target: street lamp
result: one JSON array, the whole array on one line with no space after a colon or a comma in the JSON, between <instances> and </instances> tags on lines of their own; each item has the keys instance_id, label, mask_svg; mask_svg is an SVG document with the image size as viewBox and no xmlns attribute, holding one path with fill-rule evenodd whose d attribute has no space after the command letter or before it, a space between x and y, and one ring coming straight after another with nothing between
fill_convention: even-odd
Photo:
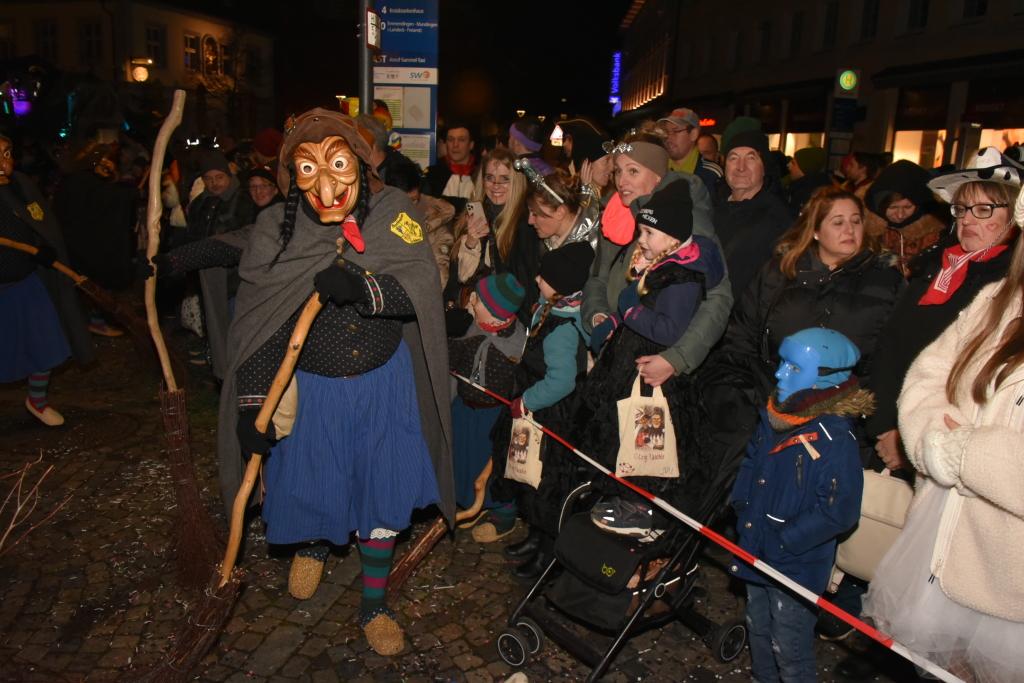
<instances>
[{"instance_id":1,"label":"street lamp","mask_svg":"<svg viewBox=\"0 0 1024 683\"><path fill-rule=\"evenodd\" d=\"M133 59L131 62L132 67L131 72L132 77L135 82L145 82L149 76L149 67L153 64L153 60L149 57L144 59Z\"/></svg>"},{"instance_id":2,"label":"street lamp","mask_svg":"<svg viewBox=\"0 0 1024 683\"><path fill-rule=\"evenodd\" d=\"M526 113L525 110L517 110L517 113L519 117L523 117L525 114Z\"/></svg>"}]
</instances>

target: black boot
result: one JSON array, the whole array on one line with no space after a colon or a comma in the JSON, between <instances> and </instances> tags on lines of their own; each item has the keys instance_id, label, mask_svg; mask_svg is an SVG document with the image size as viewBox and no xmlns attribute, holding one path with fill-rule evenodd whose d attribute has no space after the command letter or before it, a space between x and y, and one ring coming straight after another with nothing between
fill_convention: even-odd
<instances>
[{"instance_id":1,"label":"black boot","mask_svg":"<svg viewBox=\"0 0 1024 683\"><path fill-rule=\"evenodd\" d=\"M541 575L551 562L552 556L550 552L541 547L532 558L514 567L511 571L513 578L524 581L533 582Z\"/></svg>"},{"instance_id":2,"label":"black boot","mask_svg":"<svg viewBox=\"0 0 1024 683\"><path fill-rule=\"evenodd\" d=\"M508 545L504 549L504 554L507 558L515 560L527 560L536 555L541 543L541 532L531 526L529 533L526 539L518 543Z\"/></svg>"}]
</instances>

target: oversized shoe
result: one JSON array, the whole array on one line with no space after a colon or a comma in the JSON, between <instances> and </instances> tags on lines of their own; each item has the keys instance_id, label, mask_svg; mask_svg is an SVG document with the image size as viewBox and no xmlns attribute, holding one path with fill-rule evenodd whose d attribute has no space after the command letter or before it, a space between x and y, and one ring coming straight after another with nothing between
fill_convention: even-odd
<instances>
[{"instance_id":1,"label":"oversized shoe","mask_svg":"<svg viewBox=\"0 0 1024 683\"><path fill-rule=\"evenodd\" d=\"M404 632L387 610L380 610L375 615L371 614L368 621L364 619L362 626L369 645L376 653L382 656L393 656L399 654L404 649Z\"/></svg>"},{"instance_id":2,"label":"oversized shoe","mask_svg":"<svg viewBox=\"0 0 1024 683\"><path fill-rule=\"evenodd\" d=\"M62 415L50 406L46 406L42 411L37 410L31 403L30 399L26 397L25 405L28 411L34 416L48 426L58 426L64 424L64 419Z\"/></svg>"},{"instance_id":3,"label":"oversized shoe","mask_svg":"<svg viewBox=\"0 0 1024 683\"><path fill-rule=\"evenodd\" d=\"M296 555L293 560L290 571L288 588L291 595L297 599L302 600L310 599L315 593L321 579L325 562L312 557Z\"/></svg>"},{"instance_id":4,"label":"oversized shoe","mask_svg":"<svg viewBox=\"0 0 1024 683\"><path fill-rule=\"evenodd\" d=\"M488 521L475 526L472 530L472 538L479 543L490 543L501 539L511 534L515 529L515 523L504 532L500 532L497 527L493 522Z\"/></svg>"}]
</instances>

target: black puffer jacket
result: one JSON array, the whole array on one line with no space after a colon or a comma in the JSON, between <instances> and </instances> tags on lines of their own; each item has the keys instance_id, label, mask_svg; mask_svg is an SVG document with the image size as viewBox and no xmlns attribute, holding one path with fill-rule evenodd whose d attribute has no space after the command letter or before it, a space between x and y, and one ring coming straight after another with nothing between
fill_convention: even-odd
<instances>
[{"instance_id":1,"label":"black puffer jacket","mask_svg":"<svg viewBox=\"0 0 1024 683\"><path fill-rule=\"evenodd\" d=\"M960 311L971 303L981 289L1005 276L1012 258L1013 245L988 261L968 263L965 280L945 304L920 306L919 302L941 269L943 250L957 243L956 235L949 235L918 254L911 264L912 278L907 288L878 337L872 379L869 386L876 396L876 410L867 420L867 435L876 437L897 427L897 401L908 369L923 349L933 342L950 325L956 320Z\"/></svg>"},{"instance_id":2,"label":"black puffer jacket","mask_svg":"<svg viewBox=\"0 0 1024 683\"><path fill-rule=\"evenodd\" d=\"M713 222L716 234L721 244L729 275L734 300L739 301L749 283L757 274L760 268L771 259L774 245L794 223L794 215L782 195L775 172L766 172L763 188L753 198L741 201L730 201L731 189L721 181L714 207Z\"/></svg>"},{"instance_id":3,"label":"black puffer jacket","mask_svg":"<svg viewBox=\"0 0 1024 683\"><path fill-rule=\"evenodd\" d=\"M773 260L762 268L734 309L726 337L725 348L731 352L748 358L767 386L774 386L774 376L780 360L778 349L785 337L812 326L833 329L847 336L860 350L861 358L853 372L865 382L870 375L877 337L906 284L902 274L892 266L892 255L877 256L866 250L831 271L809 251L798 260L796 279L786 278L780 270L778 260Z\"/></svg>"}]
</instances>

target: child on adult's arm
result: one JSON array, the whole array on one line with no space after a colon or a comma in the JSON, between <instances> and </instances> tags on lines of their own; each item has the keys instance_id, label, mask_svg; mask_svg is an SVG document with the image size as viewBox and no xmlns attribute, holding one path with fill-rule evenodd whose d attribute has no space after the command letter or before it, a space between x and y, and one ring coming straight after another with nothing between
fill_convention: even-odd
<instances>
[{"instance_id":1,"label":"child on adult's arm","mask_svg":"<svg viewBox=\"0 0 1024 683\"><path fill-rule=\"evenodd\" d=\"M857 442L851 431L854 419L873 410L874 395L860 388L859 380L850 373L860 356L856 346L839 332L813 327L785 338L780 348L781 363L777 374L778 388L761 411L761 422L750 442L730 499L736 511L739 546L815 593L824 591L834 562L837 536L851 528L860 518L863 478ZM804 682L818 680L812 638L818 611L735 557L729 571L747 582L747 621L754 679L760 681Z\"/></svg>"}]
</instances>

